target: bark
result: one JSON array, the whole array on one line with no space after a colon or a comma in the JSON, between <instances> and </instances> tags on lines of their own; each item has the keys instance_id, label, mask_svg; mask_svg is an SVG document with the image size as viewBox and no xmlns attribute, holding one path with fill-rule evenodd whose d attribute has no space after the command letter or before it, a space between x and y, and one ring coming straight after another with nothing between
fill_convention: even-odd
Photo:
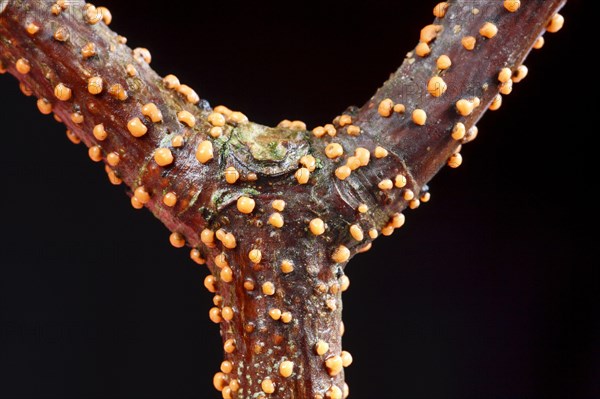
<instances>
[{"instance_id":1,"label":"bark","mask_svg":"<svg viewBox=\"0 0 600 399\"><path fill-rule=\"evenodd\" d=\"M107 28L108 16L100 9L75 5L62 7L50 1L7 0L0 3L0 71L8 71L21 82L23 90L37 95L41 112L52 112L66 124L70 132L90 147L93 160L107 162L107 171L113 183L125 182L136 206L143 204L171 230L174 246L189 245L194 261L207 264L211 274L205 284L216 296L211 318L220 323L226 359L214 382L225 398L337 398L346 392L342 363L349 363L348 355L342 352L341 294L348 284L343 269L352 255L367 249L378 234L390 234L404 223L403 209L427 199L427 182L476 132L475 124L501 90L509 92L498 80L500 70L506 67L517 74L519 66L564 0L539 0L523 2L517 12L508 12L499 1L475 10L472 1L454 1L421 39L429 41L431 53L422 58L413 50L399 69L362 108L349 108L328 127L330 133L317 138L325 127L309 132L299 124L270 128L247 121L243 115L209 105L182 86L159 77L149 66L146 52L131 50L122 38ZM449 88L437 98L427 92L428 81L438 75ZM380 105L386 98L403 105L404 111L381 116ZM480 104L466 117L456 111L456 102L461 99ZM154 156L158 148L169 149L174 162L160 167ZM142 137L134 137L127 125L136 118L148 129ZM488 20L499 30L493 38L484 38L478 31ZM411 119L415 109L424 109L428 119L422 127ZM326 149L332 143L339 143L344 153L331 160ZM151 112L143 112L144 105L155 104L163 117L153 123ZM453 66L442 71L435 63L442 54L450 57ZM457 140L451 136L457 122L465 125L466 136ZM90 78L102 78L102 92L90 93ZM214 156L209 160L196 152L210 142ZM476 37L475 48L468 51L460 41L466 36ZM226 182L226 169L233 167L240 177L234 182ZM177 198L175 206L166 205L168 192ZM328 349L319 355L315 345L326 342ZM194 116L195 124L180 115L183 110ZM128 94L113 90L118 83ZM215 127L223 129L220 137L215 137ZM436 38L424 37L434 28ZM322 235L317 221L325 222ZM293 364L291 376L285 372Z\"/></svg>"}]
</instances>

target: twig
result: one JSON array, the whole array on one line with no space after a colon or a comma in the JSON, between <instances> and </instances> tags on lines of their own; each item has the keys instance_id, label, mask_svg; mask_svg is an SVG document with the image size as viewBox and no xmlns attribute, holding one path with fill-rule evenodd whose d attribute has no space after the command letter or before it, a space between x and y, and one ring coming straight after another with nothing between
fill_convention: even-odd
<instances>
[{"instance_id":1,"label":"twig","mask_svg":"<svg viewBox=\"0 0 600 399\"><path fill-rule=\"evenodd\" d=\"M331 123L308 131L301 122L290 122L273 129L249 122L244 115L221 106L213 109L173 75L161 79L149 66L150 54L144 49L130 50L123 39L108 29L111 17L107 9L91 6L69 6L64 2L11 0L0 2L0 68L19 78L23 91L35 93L41 113L55 113L69 128L68 136L89 146L92 160L105 162L110 180L116 185L123 181L131 188L132 206L149 208L172 232L171 241L174 246L190 246L192 259L209 267L211 274L204 283L215 296L211 319L221 325L226 360L213 381L224 397L342 398L347 392L342 369L351 362L350 354L342 351L341 294L349 283L342 269L352 255L367 250L379 234L389 235L404 223L403 208L428 200L426 184L444 164L461 165L460 146L476 137L475 123L489 107L498 108L501 98L527 72L520 64L547 27L554 32L562 22L555 14L566 0L527 1L495 2L478 10L470 1L442 3L433 11L440 17L421 32L421 42L390 80L361 109L350 108Z\"/></svg>"}]
</instances>

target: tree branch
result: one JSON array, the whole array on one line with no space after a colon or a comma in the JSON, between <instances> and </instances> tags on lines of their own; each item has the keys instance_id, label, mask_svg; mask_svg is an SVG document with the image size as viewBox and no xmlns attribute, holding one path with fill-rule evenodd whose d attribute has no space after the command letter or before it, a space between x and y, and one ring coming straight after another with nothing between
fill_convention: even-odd
<instances>
[{"instance_id":1,"label":"tree branch","mask_svg":"<svg viewBox=\"0 0 600 399\"><path fill-rule=\"evenodd\" d=\"M421 43L385 85L361 109L351 108L328 124L308 132L302 123L285 123L274 129L249 122L244 115L221 106L213 109L190 88L171 75L162 79L149 67L150 55L145 49L130 50L123 39L108 28L111 16L106 9L41 1L8 0L0 3L0 71L5 69L20 80L23 91L36 94L41 113L53 113L67 125L71 140L81 140L89 147L92 160L105 162L111 183L125 182L131 189L132 206L149 208L173 233L170 240L176 247L190 246L192 260L210 267L205 286L216 295L210 317L221 326L226 360L213 381L224 397L337 398L347 395L342 370L352 359L341 347L341 294L349 283L342 270L352 255L368 249L378 234L388 235L404 223L403 209L428 199L426 183L449 159L452 166L460 165L459 146L475 137L475 124L491 103L498 107L498 92L510 93L510 86L526 72L520 64L550 21L552 31L561 21L552 18L565 0L529 1L510 13L499 1L477 10L470 1L457 1L436 7L437 21L421 32Z\"/></svg>"}]
</instances>

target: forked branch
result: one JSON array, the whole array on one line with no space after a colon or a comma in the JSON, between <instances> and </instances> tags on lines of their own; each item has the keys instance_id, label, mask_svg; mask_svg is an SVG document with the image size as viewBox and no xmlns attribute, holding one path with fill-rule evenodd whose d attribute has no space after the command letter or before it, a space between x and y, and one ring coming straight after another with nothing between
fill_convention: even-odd
<instances>
[{"instance_id":1,"label":"forked branch","mask_svg":"<svg viewBox=\"0 0 600 399\"><path fill-rule=\"evenodd\" d=\"M67 1L0 1L0 70L16 76L25 95L35 94L39 110L65 122L71 142L84 141L94 162L104 162L111 183L128 185L134 208L147 208L171 230L171 243L177 247L190 246L192 259L210 269L204 285L215 295L209 318L220 324L226 358L213 381L225 398L340 398L348 396L342 370L352 362L350 354L342 350L341 294L349 284L343 268L355 253L367 250L379 234L388 235L404 224L403 208L415 208L430 198L425 185L446 162L454 168L461 164L460 147L477 136L476 122L488 108L498 109L504 96L528 73L522 62L532 47L541 47L544 30L557 31L563 20L556 13L566 0L545 0L480 2L461 0L439 3L434 10L436 21L421 31L420 42L389 81L361 108L350 108L328 124L307 131L302 122L284 122L274 129L250 122L245 115L222 106L212 108L190 88L171 75L161 78L150 68L151 54L145 49L130 50L125 39L108 29L112 17L107 9L90 5L69 6Z\"/></svg>"}]
</instances>

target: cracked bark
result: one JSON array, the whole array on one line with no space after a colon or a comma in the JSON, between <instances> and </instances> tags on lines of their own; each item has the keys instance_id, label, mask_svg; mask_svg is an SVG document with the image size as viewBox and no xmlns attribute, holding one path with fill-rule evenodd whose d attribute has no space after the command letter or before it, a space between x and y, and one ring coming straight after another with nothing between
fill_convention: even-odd
<instances>
[{"instance_id":1,"label":"cracked bark","mask_svg":"<svg viewBox=\"0 0 600 399\"><path fill-rule=\"evenodd\" d=\"M402 209L426 192L426 184L470 136L457 141L450 136L455 123L462 122L469 133L499 92L498 73L503 66L515 71L564 1L529 1L515 13L506 12L501 2L473 13L472 1L452 1L445 17L434 22L442 27L427 57L412 55L377 93L361 108L350 108L343 114L351 116L351 125L361 128L358 136L348 134L350 127L337 118L336 135L319 138L309 132L281 127L271 128L229 117L220 138L210 137L212 109L205 100L188 102L186 97L168 87L149 65L102 22L90 24L90 16L80 7L67 8L53 16L50 1L33 2L14 0L0 3L0 68L16 76L28 91L52 104L52 110L88 147L98 146L104 161L111 152L119 154L120 163L109 170L133 190L143 185L151 197L145 205L172 231L181 235L189 246L199 251L201 264L205 258L214 280L216 319L221 319L221 332L233 370L215 376L215 385L227 396L245 398L265 396L267 378L275 385L271 397L290 398L336 397L344 390L343 371L338 365L341 352L341 295L347 258L368 247L373 238L367 232L372 229L389 234L403 223ZM343 181L334 174L360 146L370 151L369 163L355 170ZM295 176L303 156L312 155L317 161L307 184L299 184ZM427 81L437 74L449 85L445 94L437 99L426 93ZM481 104L466 118L456 112L455 104L460 98L478 98ZM381 101L387 98L405 106L405 112L382 117L377 110ZM214 146L214 158L204 164L195 159L198 144L207 139ZM158 167L153 157L156 148L169 147L175 157L173 165ZM127 129L128 121L138 116L149 130L142 138L133 137ZM146 103L156 103L164 120L153 124L140 110ZM99 75L104 81L104 90L99 96L88 93L88 79ZM236 204L241 196L252 197L256 205L249 215L238 211ZM493 21L499 34L487 40L478 32L484 21ZM69 101L58 101L53 90L61 82L73 91ZM119 83L129 92L124 102L107 93L109 86ZM307 226L314 217L327 222L324 234L315 236ZM333 160L324 155L329 143L340 143L345 154ZM410 114L417 108L427 112L426 126L415 126ZM196 116L195 127L179 123L177 113L184 110ZM399 174L407 180L404 186L380 189L380 183L387 178L393 183ZM286 359L295 363L292 376L284 378L277 368ZM224 174L227 167L235 167L241 178L234 184L225 183ZM453 66L443 72L437 69L436 60L442 53L450 57ZM477 38L476 48L467 52L460 42L467 34ZM201 242L200 233L205 229L219 233L213 244ZM285 224L279 229L268 223L271 214L280 212ZM163 194L174 192L179 200L173 208L163 204ZM109 136L100 142L92 130L101 122ZM85 59L81 49L93 41L97 54ZM274 309L292 314L289 323L268 313ZM328 351L319 357L314 349L318 340L328 343ZM23 75L16 65L22 57L27 60L31 70ZM349 229L359 224L365 238L358 241ZM224 247L226 232L235 236L235 248ZM250 250L260 250L262 259L256 263L249 259ZM381 159L374 156L377 145L390 153ZM273 208L274 200L285 200L286 206L281 212ZM281 269L283 260L293 264L293 271L284 274ZM64 42L53 38L60 28L69 36ZM185 139L182 147L173 146L172 139L179 134ZM74 123L72 116L76 111L85 118L82 123ZM33 34L26 31L29 23L41 28ZM136 76L128 74L127 65L135 66ZM366 212L357 211L364 204Z\"/></svg>"}]
</instances>

